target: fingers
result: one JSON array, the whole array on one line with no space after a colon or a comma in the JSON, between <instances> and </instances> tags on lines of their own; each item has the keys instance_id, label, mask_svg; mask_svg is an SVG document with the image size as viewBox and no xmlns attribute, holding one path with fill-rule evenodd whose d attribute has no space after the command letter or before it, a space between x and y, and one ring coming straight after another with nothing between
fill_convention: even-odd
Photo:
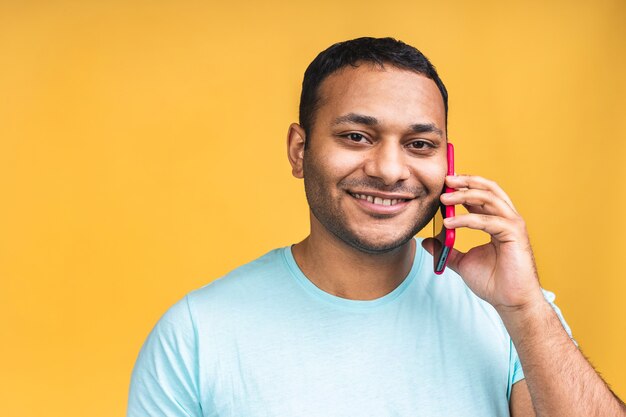
<instances>
[{"instance_id":1,"label":"fingers","mask_svg":"<svg viewBox=\"0 0 626 417\"><path fill-rule=\"evenodd\" d=\"M450 187L461 191L470 190L481 190L490 192L496 198L506 203L515 214L518 214L511 200L508 196L499 186L496 182L478 176L468 175L459 175L455 176L446 176L446 184ZM450 203L453 204L465 204L465 202L460 202L458 203ZM475 197L478 195L474 194L472 195ZM481 196L485 197L486 193Z\"/></svg>"},{"instance_id":2,"label":"fingers","mask_svg":"<svg viewBox=\"0 0 626 417\"><path fill-rule=\"evenodd\" d=\"M525 224L522 218L516 210L508 195L493 181L478 176L466 175L446 176L446 185L456 191L442 194L441 200L444 205L454 205L461 204L468 210L469 214L455 216L444 220L444 224L448 229L467 228L483 231L491 235L493 239L501 243L517 241L522 241L527 234ZM462 259L463 253L451 257L450 261L454 258Z\"/></svg>"},{"instance_id":3,"label":"fingers","mask_svg":"<svg viewBox=\"0 0 626 417\"><path fill-rule=\"evenodd\" d=\"M442 203L446 205L453 205L462 204L471 213L498 215L507 218L513 218L517 217L517 213L513 209L506 201L500 198L491 191L480 189L463 189L448 193L444 193L441 197Z\"/></svg>"},{"instance_id":4,"label":"fingers","mask_svg":"<svg viewBox=\"0 0 626 417\"><path fill-rule=\"evenodd\" d=\"M523 221L520 217L512 219L507 219L503 217L481 214L471 213L444 219L444 227L451 229L455 229L465 227L476 230L481 230L489 234L494 238L501 243L517 241L524 235L525 225Z\"/></svg>"}]
</instances>

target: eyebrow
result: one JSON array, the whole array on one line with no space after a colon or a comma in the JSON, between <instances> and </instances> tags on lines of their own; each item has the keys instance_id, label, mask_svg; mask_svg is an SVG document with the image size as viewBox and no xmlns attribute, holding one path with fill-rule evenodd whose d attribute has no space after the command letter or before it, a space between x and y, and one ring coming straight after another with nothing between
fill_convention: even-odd
<instances>
[{"instance_id":1,"label":"eyebrow","mask_svg":"<svg viewBox=\"0 0 626 417\"><path fill-rule=\"evenodd\" d=\"M347 123L351 123L369 126L375 126L379 124L379 122L375 117L352 113L347 114L336 118L332 124L334 126ZM443 136L443 132L432 123L417 123L409 126L409 129L414 133L434 133L441 137Z\"/></svg>"},{"instance_id":2,"label":"eyebrow","mask_svg":"<svg viewBox=\"0 0 626 417\"><path fill-rule=\"evenodd\" d=\"M410 126L410 129L415 133L434 133L438 135L439 137L443 137L443 133L441 129L437 128L433 123L429 123L427 124L414 124Z\"/></svg>"},{"instance_id":3,"label":"eyebrow","mask_svg":"<svg viewBox=\"0 0 626 417\"><path fill-rule=\"evenodd\" d=\"M334 120L333 126L342 124L347 123L361 124L369 126L373 126L379 123L377 119L371 116L362 115L353 113L349 113L339 117Z\"/></svg>"}]
</instances>

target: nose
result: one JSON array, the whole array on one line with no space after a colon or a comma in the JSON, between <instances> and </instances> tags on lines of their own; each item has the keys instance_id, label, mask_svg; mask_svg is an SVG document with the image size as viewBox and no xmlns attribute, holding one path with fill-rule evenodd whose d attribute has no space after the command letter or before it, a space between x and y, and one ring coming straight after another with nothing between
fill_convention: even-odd
<instances>
[{"instance_id":1,"label":"nose","mask_svg":"<svg viewBox=\"0 0 626 417\"><path fill-rule=\"evenodd\" d=\"M382 180L385 185L393 185L400 181L410 178L410 171L405 159L406 156L400 144L390 141L386 142L382 141L371 152L364 166L364 172L371 177L376 177Z\"/></svg>"}]
</instances>

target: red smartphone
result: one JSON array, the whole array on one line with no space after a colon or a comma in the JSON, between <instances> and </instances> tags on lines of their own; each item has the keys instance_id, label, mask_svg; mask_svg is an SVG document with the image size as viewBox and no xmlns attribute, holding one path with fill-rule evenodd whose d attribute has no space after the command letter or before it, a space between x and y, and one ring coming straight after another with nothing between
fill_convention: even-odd
<instances>
[{"instance_id":1,"label":"red smartphone","mask_svg":"<svg viewBox=\"0 0 626 417\"><path fill-rule=\"evenodd\" d=\"M444 227L442 219L455 216L455 205L447 206L441 203L433 219L433 236L435 239L435 246L433 255L434 261L434 272L439 275L443 273L447 264L448 258L455 241L455 229L448 230ZM454 166L454 148L452 144L448 142L447 147L447 175L455 175ZM455 190L444 185L443 193L455 192Z\"/></svg>"}]
</instances>

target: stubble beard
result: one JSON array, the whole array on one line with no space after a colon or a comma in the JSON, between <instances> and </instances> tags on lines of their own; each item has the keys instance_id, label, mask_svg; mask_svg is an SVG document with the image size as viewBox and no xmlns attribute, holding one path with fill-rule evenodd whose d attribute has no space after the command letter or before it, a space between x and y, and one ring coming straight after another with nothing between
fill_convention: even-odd
<instances>
[{"instance_id":1,"label":"stubble beard","mask_svg":"<svg viewBox=\"0 0 626 417\"><path fill-rule=\"evenodd\" d=\"M311 212L320 223L333 235L351 247L369 254L382 254L390 252L402 246L408 242L427 225L439 208L439 202L438 195L430 201L425 202L421 211L416 217L412 224L408 225L403 233L391 241L383 242L374 242L361 237L348 227L346 215L338 204L324 188L323 174L317 169L318 165L315 161L311 161L309 156L305 151L304 162L304 177L305 193ZM412 190L412 195L417 195L417 199L424 198L430 194L430 190L423 187L418 190ZM362 185L370 184L367 189L377 189L382 190L383 187L374 185L372 178L357 182ZM336 187L343 192L347 189L342 186L343 180ZM372 218L388 219L388 215L372 216ZM408 204L416 204L418 201L412 201ZM345 198L353 198L346 193ZM390 191L388 187L384 191Z\"/></svg>"}]
</instances>

